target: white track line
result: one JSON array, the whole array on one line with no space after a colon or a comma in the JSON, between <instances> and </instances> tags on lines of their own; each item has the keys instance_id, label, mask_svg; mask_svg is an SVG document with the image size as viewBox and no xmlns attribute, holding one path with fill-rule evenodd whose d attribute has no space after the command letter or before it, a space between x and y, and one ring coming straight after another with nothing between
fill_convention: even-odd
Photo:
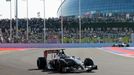
<instances>
[{"instance_id":1,"label":"white track line","mask_svg":"<svg viewBox=\"0 0 134 75\"><path fill-rule=\"evenodd\" d=\"M134 56L132 56L128 54L119 54L118 52L114 52L107 49L101 48L97 48L97 49L110 53L121 56L125 57L129 57L134 58Z\"/></svg>"}]
</instances>

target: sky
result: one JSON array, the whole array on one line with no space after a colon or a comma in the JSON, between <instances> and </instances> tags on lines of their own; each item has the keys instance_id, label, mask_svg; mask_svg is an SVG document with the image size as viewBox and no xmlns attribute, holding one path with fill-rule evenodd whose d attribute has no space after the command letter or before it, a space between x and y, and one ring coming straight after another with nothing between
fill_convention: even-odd
<instances>
[{"instance_id":1,"label":"sky","mask_svg":"<svg viewBox=\"0 0 134 75\"><path fill-rule=\"evenodd\" d=\"M30 16L28 16L29 18L33 18L37 17L36 18L38 17L43 18L44 16L44 9L43 0L28 0L28 6L29 11L28 15ZM57 17L57 11L61 3L61 0L45 0L46 3L45 4L46 8L45 6L45 14L46 18L53 17ZM6 18L10 18L10 2L8 2L5 0L0 0L0 19ZM27 11L26 7L27 8L26 0L18 0L18 18L27 18ZM14 19L15 15L15 1L17 0L13 0L11 1L12 7L12 16ZM40 13L40 17L38 14L36 13Z\"/></svg>"}]
</instances>

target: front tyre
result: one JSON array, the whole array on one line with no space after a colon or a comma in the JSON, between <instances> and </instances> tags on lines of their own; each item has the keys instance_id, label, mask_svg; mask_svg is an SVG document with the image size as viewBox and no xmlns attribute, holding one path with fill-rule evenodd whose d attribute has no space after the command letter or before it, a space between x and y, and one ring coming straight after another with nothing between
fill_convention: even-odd
<instances>
[{"instance_id":1,"label":"front tyre","mask_svg":"<svg viewBox=\"0 0 134 75\"><path fill-rule=\"evenodd\" d=\"M89 58L87 58L84 60L84 64L85 68L87 66L93 66L94 64L93 60Z\"/></svg>"},{"instance_id":2,"label":"front tyre","mask_svg":"<svg viewBox=\"0 0 134 75\"><path fill-rule=\"evenodd\" d=\"M87 69L88 68L87 72L91 72L93 70L97 70L98 69L97 65L94 65L94 63L92 59L88 58L87 57L84 61L84 65Z\"/></svg>"}]
</instances>

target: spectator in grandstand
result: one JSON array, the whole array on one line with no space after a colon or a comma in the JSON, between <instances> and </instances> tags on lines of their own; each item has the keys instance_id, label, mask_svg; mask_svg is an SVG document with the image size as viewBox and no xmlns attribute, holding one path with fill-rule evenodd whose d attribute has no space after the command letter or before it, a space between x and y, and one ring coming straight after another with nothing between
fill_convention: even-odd
<instances>
[{"instance_id":1,"label":"spectator in grandstand","mask_svg":"<svg viewBox=\"0 0 134 75\"><path fill-rule=\"evenodd\" d=\"M87 18L89 17L80 19L82 20L82 41L88 43L93 43L100 42L98 43L113 42L118 42L123 41L118 39L121 37L125 37L130 39L131 35L132 32L133 34L134 27L132 27L131 22L133 22L132 17L129 17L129 19L129 21L127 21L128 19L124 16L116 16L112 15L111 17L109 16L103 16L101 15L98 17L94 15L94 16ZM28 36L29 34L29 40L26 40L26 34L27 36L26 27L26 19L19 19L18 37L16 37L16 28L15 21L13 18L12 23L13 27L12 34L12 38L9 38L10 34L10 20L8 19L4 19L0 20L0 42L3 43L43 43L44 37L44 30L43 32L44 24L43 26L44 20L40 18L32 18L30 19L29 20L29 31ZM78 18L68 18L70 19L64 18L63 22L64 28L64 42L67 43L77 43L79 40L79 35ZM55 34L60 37L59 38L58 41L61 41L61 23L60 18L50 18L46 19L46 34L47 38L49 35L55 35ZM54 40L50 42L53 42L58 39L51 39ZM128 22L129 23L125 23L126 22ZM125 26L124 24L125 24L127 25ZM117 18L120 17L122 18ZM50 38L49 40L51 40Z\"/></svg>"}]
</instances>

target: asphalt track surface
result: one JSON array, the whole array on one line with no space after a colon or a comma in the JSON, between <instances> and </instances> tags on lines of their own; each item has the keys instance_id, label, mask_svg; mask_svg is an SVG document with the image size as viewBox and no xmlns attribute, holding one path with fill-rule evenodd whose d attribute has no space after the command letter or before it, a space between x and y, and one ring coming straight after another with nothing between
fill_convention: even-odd
<instances>
[{"instance_id":1,"label":"asphalt track surface","mask_svg":"<svg viewBox=\"0 0 134 75\"><path fill-rule=\"evenodd\" d=\"M87 72L81 73L59 73L49 72L45 72L41 70L38 70L36 65L36 61L38 57L43 56L43 53L44 49L32 49L21 51L0 52L0 75L65 75L63 74L68 75L134 75L134 58L125 57L117 55L107 52L104 51L99 49L93 48L77 48L79 49L74 48L70 49L69 48L64 51L69 55L78 56L82 58L83 59L87 57L89 57L93 59L96 65L97 63L98 67L98 70L96 70L90 73L85 73Z\"/></svg>"}]
</instances>

